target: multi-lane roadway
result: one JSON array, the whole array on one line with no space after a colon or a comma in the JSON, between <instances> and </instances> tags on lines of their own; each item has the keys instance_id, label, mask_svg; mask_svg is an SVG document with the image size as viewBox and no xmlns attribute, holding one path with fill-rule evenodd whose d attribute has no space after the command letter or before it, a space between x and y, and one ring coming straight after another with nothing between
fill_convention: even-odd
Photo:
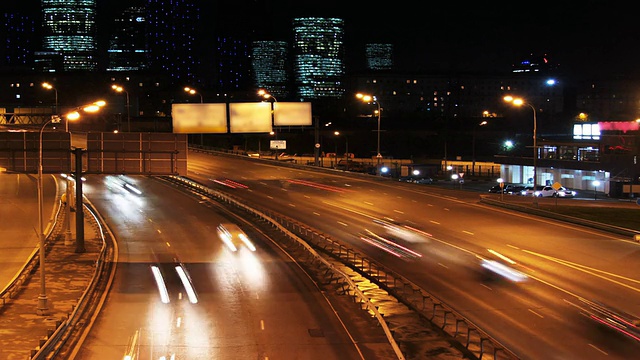
<instances>
[{"instance_id":1,"label":"multi-lane roadway","mask_svg":"<svg viewBox=\"0 0 640 360\"><path fill-rule=\"evenodd\" d=\"M320 230L384 264L447 303L524 359L627 359L635 357L640 348L640 342L589 318L583 300L597 301L613 308L620 313L640 314L640 246L630 239L575 225L480 205L477 194L427 186L401 183L304 169L275 166L270 162L189 152L189 177L213 188L228 192L249 204L274 210ZM497 258L526 277L525 281L510 281L481 267L481 259ZM421 235L415 238L404 238L383 225L391 219L395 223L412 227Z\"/></svg>"},{"instance_id":2,"label":"multi-lane roadway","mask_svg":"<svg viewBox=\"0 0 640 360\"><path fill-rule=\"evenodd\" d=\"M101 213L118 242L115 277L99 315L86 327L86 337L73 355L73 359L294 359L354 359L393 358L393 351L382 331L373 327L367 332L357 331L352 318L341 316L315 284L296 263L273 246L268 238L243 220L197 197L187 196L163 183L145 177L91 176L84 185L85 194ZM234 223L245 229L256 245L255 251L241 245L234 253L224 244L216 230L219 223Z\"/></svg>"}]
</instances>

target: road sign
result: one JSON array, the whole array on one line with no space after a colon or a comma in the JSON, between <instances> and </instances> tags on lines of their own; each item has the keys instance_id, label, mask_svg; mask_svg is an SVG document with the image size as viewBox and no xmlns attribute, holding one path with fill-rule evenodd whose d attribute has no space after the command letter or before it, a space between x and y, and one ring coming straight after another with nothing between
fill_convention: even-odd
<instances>
[{"instance_id":1,"label":"road sign","mask_svg":"<svg viewBox=\"0 0 640 360\"><path fill-rule=\"evenodd\" d=\"M639 198L636 200L636 204L639 205L640 205L640 198Z\"/></svg>"},{"instance_id":2,"label":"road sign","mask_svg":"<svg viewBox=\"0 0 640 360\"><path fill-rule=\"evenodd\" d=\"M555 182L552 186L553 189L557 191L558 190L562 187L562 184L558 182Z\"/></svg>"}]
</instances>

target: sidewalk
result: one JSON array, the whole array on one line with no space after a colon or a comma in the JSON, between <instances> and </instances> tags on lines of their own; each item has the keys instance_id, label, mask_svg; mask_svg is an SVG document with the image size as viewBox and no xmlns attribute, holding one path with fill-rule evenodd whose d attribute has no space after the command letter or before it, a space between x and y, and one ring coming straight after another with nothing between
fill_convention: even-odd
<instances>
[{"instance_id":1,"label":"sidewalk","mask_svg":"<svg viewBox=\"0 0 640 360\"><path fill-rule=\"evenodd\" d=\"M30 279L24 283L16 298L7 300L6 304L0 308L0 335L2 342L0 349L0 359L7 360L22 360L31 358L37 351L41 341L54 331L59 323L66 319L71 313L94 276L96 265L102 246L102 240L94 223L90 221L85 209L85 253L75 253L76 245L65 245L64 224L65 211L61 211L56 225L47 245L45 265L45 291L47 299L47 310L45 315L38 315L38 298L41 293L40 270L38 266L30 275ZM74 235L73 239L75 242L75 231L71 231Z\"/></svg>"}]
</instances>

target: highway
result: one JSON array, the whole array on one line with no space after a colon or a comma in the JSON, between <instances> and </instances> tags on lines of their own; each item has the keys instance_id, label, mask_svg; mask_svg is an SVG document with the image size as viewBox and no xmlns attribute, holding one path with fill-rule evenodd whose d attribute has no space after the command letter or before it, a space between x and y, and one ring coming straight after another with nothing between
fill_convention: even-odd
<instances>
[{"instance_id":1,"label":"highway","mask_svg":"<svg viewBox=\"0 0 640 360\"><path fill-rule=\"evenodd\" d=\"M90 176L84 185L84 193L100 212L118 241L118 251L116 275L104 305L74 358L81 359L146 359L352 359L393 358L391 347L380 328L370 327L364 332L356 326L357 318L342 317L296 262L286 256L263 234L241 219L197 197L187 195L161 182L146 177ZM235 253L223 244L216 230L217 225L224 222L237 224L255 241L256 252L242 246ZM166 286L166 297L162 296L162 286ZM178 276L182 270L186 276Z\"/></svg>"},{"instance_id":2,"label":"highway","mask_svg":"<svg viewBox=\"0 0 640 360\"><path fill-rule=\"evenodd\" d=\"M444 301L509 348L522 359L633 359L640 348L640 342L596 323L585 315L582 299L594 300L631 314L640 314L640 278L637 266L640 260L640 246L626 238L570 224L502 210L479 204L478 194L424 185L409 184L327 172L276 166L271 163L253 159L216 156L190 151L188 162L189 177L215 189L227 192L249 204L274 210L320 230L384 264ZM522 282L509 281L481 267L481 259L493 259L497 255L513 260L512 268L527 278ZM410 226L421 236L401 239L380 219Z\"/></svg>"}]
</instances>

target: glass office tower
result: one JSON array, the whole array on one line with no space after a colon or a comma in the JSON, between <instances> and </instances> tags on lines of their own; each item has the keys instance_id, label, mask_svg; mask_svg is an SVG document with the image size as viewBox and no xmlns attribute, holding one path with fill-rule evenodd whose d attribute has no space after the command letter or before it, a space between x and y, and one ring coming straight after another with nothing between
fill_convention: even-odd
<instances>
[{"instance_id":1,"label":"glass office tower","mask_svg":"<svg viewBox=\"0 0 640 360\"><path fill-rule=\"evenodd\" d=\"M43 48L44 52L57 53L62 55L62 66L64 71L88 70L95 70L96 66L96 0L42 0L43 20Z\"/></svg>"},{"instance_id":2,"label":"glass office tower","mask_svg":"<svg viewBox=\"0 0 640 360\"><path fill-rule=\"evenodd\" d=\"M284 41L254 41L252 48L252 66L254 77L256 87L264 89L279 99L284 99L289 97L287 68L288 44Z\"/></svg>"},{"instance_id":3,"label":"glass office tower","mask_svg":"<svg viewBox=\"0 0 640 360\"><path fill-rule=\"evenodd\" d=\"M147 68L148 58L148 53L146 37L146 9L143 7L130 7L114 20L114 28L109 43L108 56L109 62L107 71L130 71L143 70Z\"/></svg>"},{"instance_id":4,"label":"glass office tower","mask_svg":"<svg viewBox=\"0 0 640 360\"><path fill-rule=\"evenodd\" d=\"M319 18L306 17L293 19L294 41L294 70L299 100L327 98L341 98L344 93L344 20L337 18Z\"/></svg>"}]
</instances>

